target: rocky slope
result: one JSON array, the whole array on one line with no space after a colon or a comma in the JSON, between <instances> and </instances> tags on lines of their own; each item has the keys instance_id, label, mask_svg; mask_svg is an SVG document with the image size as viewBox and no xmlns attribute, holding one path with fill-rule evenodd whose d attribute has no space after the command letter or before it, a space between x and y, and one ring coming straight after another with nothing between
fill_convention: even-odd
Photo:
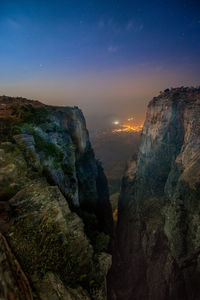
<instances>
[{"instance_id":1,"label":"rocky slope","mask_svg":"<svg viewBox=\"0 0 200 300\"><path fill-rule=\"evenodd\" d=\"M7 278L3 281L4 293L0 295L1 299L22 299L23 291L17 288L16 271L12 266L17 258L17 264L26 279L28 290L27 299L106 299L106 276L111 264L111 256L107 253L109 238L112 233L112 217L107 182L101 165L96 160L90 144L89 137L84 118L81 111L76 107L55 107L43 105L39 102L20 98L14 98L3 96L0 101L0 230L4 236L2 241L9 244L13 259L1 271L1 278ZM3 258L7 255L6 248L0 244L0 264L3 264Z\"/></svg>"},{"instance_id":2,"label":"rocky slope","mask_svg":"<svg viewBox=\"0 0 200 300\"><path fill-rule=\"evenodd\" d=\"M190 88L178 88L176 89L166 90L149 103L146 119L142 134L139 154L137 158L131 160L123 178L119 206L116 248L112 270L109 277L110 282L109 299L127 300L138 299L153 300L157 299L162 300L195 300L200 299L200 184L200 89Z\"/></svg>"}]
</instances>

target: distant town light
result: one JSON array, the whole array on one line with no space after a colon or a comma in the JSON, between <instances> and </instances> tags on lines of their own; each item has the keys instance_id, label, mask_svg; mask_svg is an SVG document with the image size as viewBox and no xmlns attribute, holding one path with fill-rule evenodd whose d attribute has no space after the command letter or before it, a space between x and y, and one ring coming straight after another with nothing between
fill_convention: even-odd
<instances>
[{"instance_id":1,"label":"distant town light","mask_svg":"<svg viewBox=\"0 0 200 300\"><path fill-rule=\"evenodd\" d=\"M111 132L115 133L130 132L141 132L141 131L143 127L143 125L141 124L131 126L128 124L122 124L120 128L119 129L115 129Z\"/></svg>"},{"instance_id":2,"label":"distant town light","mask_svg":"<svg viewBox=\"0 0 200 300\"><path fill-rule=\"evenodd\" d=\"M115 125L119 125L119 121L114 121L113 124Z\"/></svg>"},{"instance_id":3,"label":"distant town light","mask_svg":"<svg viewBox=\"0 0 200 300\"><path fill-rule=\"evenodd\" d=\"M132 121L133 119L133 117L129 118L128 117L128 121Z\"/></svg>"}]
</instances>

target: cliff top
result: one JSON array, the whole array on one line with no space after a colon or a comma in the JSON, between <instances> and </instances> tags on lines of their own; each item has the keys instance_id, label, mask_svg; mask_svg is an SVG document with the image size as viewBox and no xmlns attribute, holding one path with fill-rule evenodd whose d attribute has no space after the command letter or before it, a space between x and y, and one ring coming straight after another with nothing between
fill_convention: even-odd
<instances>
[{"instance_id":1,"label":"cliff top","mask_svg":"<svg viewBox=\"0 0 200 300\"><path fill-rule=\"evenodd\" d=\"M200 104L200 87L197 88L193 87L186 87L182 86L182 87L173 88L169 89L165 89L165 90L160 92L160 95L156 96L158 97L155 97L150 101L149 106L156 103L161 100L166 100L176 102L184 102L188 103L189 102L191 103L196 102Z\"/></svg>"},{"instance_id":2,"label":"cliff top","mask_svg":"<svg viewBox=\"0 0 200 300\"><path fill-rule=\"evenodd\" d=\"M46 105L36 100L31 100L21 97L14 97L3 95L1 96L0 97L0 104L7 104L5 105L16 103L28 105L29 104L36 106L42 106Z\"/></svg>"},{"instance_id":3,"label":"cliff top","mask_svg":"<svg viewBox=\"0 0 200 300\"><path fill-rule=\"evenodd\" d=\"M35 107L54 107L61 108L59 109L65 108L78 109L78 107L76 106L66 106L48 105L43 103L37 100L34 100L21 97L14 97L3 95L1 96L0 97L0 105L4 104L7 105L12 105L14 103L25 105L31 105Z\"/></svg>"},{"instance_id":4,"label":"cliff top","mask_svg":"<svg viewBox=\"0 0 200 300\"><path fill-rule=\"evenodd\" d=\"M0 96L0 118L4 118L3 119L15 114L17 107L17 106L24 107L26 112L26 108L30 108L31 107L34 109L47 109L47 111L69 111L78 110L80 109L76 106L72 107L68 106L59 106L47 105L37 100L30 100L26 98L20 97L13 97L2 95L4 96Z\"/></svg>"}]
</instances>

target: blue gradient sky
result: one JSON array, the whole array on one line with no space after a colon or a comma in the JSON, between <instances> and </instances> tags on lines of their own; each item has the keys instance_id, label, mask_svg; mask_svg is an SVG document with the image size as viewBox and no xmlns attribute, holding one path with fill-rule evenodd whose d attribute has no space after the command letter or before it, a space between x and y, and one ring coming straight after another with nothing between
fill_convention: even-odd
<instances>
[{"instance_id":1,"label":"blue gradient sky","mask_svg":"<svg viewBox=\"0 0 200 300\"><path fill-rule=\"evenodd\" d=\"M168 0L142 0L138 1L116 0L95 0L73 0L69 1L31 0L0 0L0 94L4 94L38 99L46 103L64 105L79 105L87 116L98 115L115 114L121 116L132 114L139 120L144 118L146 103L161 90L168 87L180 85L200 85L200 5L199 1L189 0L172 1Z\"/></svg>"}]
</instances>

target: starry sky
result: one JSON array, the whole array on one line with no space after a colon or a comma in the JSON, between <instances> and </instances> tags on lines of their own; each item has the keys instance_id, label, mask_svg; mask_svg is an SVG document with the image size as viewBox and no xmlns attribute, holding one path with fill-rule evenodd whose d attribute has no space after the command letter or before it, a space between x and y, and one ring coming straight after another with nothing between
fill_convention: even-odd
<instances>
[{"instance_id":1,"label":"starry sky","mask_svg":"<svg viewBox=\"0 0 200 300\"><path fill-rule=\"evenodd\" d=\"M147 102L165 88L186 85L200 85L200 1L196 0L91 0L0 0L0 94L25 97L39 100L49 104L68 105L78 105L91 122L109 116L126 117L132 114L138 122L144 120Z\"/></svg>"}]
</instances>

